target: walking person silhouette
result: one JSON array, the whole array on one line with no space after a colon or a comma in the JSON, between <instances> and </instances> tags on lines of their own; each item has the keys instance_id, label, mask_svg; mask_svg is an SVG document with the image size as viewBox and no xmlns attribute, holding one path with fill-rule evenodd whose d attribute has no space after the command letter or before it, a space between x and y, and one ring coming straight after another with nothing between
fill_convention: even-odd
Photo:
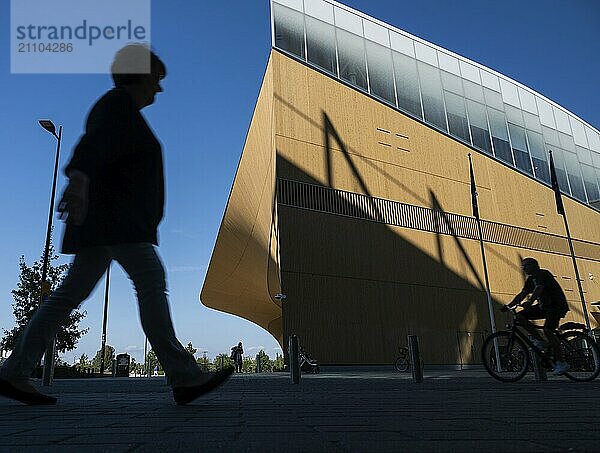
<instances>
[{"instance_id":1,"label":"walking person silhouette","mask_svg":"<svg viewBox=\"0 0 600 453\"><path fill-rule=\"evenodd\" d=\"M175 336L168 303L165 271L157 252L157 228L163 216L164 202L163 159L161 145L139 111L154 103L156 94L162 92L161 81L166 75L166 67L157 55L144 44L130 44L118 51L111 68L114 87L99 99L89 113L84 134L74 149L72 158L64 170L69 182L57 209L66 223L61 252L75 255L73 263L60 287L37 309L11 354L0 370L0 395L29 404L56 404L56 398L40 393L31 383L29 378L47 346L71 312L87 299L113 259L117 261L129 276L136 290L142 327L170 382L176 404L186 404L219 386L232 374L232 367L213 373L203 372Z\"/></svg>"}]
</instances>

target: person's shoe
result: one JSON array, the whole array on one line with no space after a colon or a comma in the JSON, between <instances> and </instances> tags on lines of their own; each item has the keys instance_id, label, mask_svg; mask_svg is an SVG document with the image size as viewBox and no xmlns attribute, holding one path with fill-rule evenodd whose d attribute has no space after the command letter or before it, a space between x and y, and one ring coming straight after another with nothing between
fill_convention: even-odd
<instances>
[{"instance_id":1,"label":"person's shoe","mask_svg":"<svg viewBox=\"0 0 600 453\"><path fill-rule=\"evenodd\" d=\"M568 363L567 362L563 362L557 361L554 368L553 375L558 376L562 375L563 374L567 371L568 371L570 367Z\"/></svg>"},{"instance_id":2,"label":"person's shoe","mask_svg":"<svg viewBox=\"0 0 600 453\"><path fill-rule=\"evenodd\" d=\"M544 351L548 348L548 342L544 340L536 339L535 340L534 338L533 343L538 349L540 349Z\"/></svg>"},{"instance_id":3,"label":"person's shoe","mask_svg":"<svg viewBox=\"0 0 600 453\"><path fill-rule=\"evenodd\" d=\"M179 405L184 405L189 403L201 396L205 395L216 388L227 380L233 372L235 368L225 368L225 369L212 373L207 373L210 377L204 382L202 384L191 386L173 387L173 394L175 402Z\"/></svg>"},{"instance_id":4,"label":"person's shoe","mask_svg":"<svg viewBox=\"0 0 600 453\"><path fill-rule=\"evenodd\" d=\"M11 399L16 400L28 405L56 405L57 399L51 396L45 395L37 391L33 386L26 384L21 385L16 383L12 383L4 379L0 378L0 395Z\"/></svg>"}]
</instances>

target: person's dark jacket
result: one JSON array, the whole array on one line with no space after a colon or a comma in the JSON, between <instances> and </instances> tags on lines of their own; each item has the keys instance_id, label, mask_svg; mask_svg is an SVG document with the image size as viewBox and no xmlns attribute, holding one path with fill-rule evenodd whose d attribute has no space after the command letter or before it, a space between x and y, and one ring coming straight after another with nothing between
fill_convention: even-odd
<instances>
[{"instance_id":1,"label":"person's dark jacket","mask_svg":"<svg viewBox=\"0 0 600 453\"><path fill-rule=\"evenodd\" d=\"M538 298L541 309L545 311L552 311L552 310L563 313L566 313L569 309L566 297L559 284L554 277L551 272L545 269L539 269L535 274L528 277L524 285L522 292L525 293L532 293L538 285L543 288Z\"/></svg>"},{"instance_id":2,"label":"person's dark jacket","mask_svg":"<svg viewBox=\"0 0 600 453\"><path fill-rule=\"evenodd\" d=\"M127 92L119 88L114 88L98 100L89 113L84 134L75 148L71 159L65 170L67 177L71 170L78 170L90 177L88 210L83 225L76 226L67 222L62 247L62 253L75 253L83 249L95 246L147 242L158 245L157 228L163 216L164 202L164 181L161 145Z\"/></svg>"}]
</instances>

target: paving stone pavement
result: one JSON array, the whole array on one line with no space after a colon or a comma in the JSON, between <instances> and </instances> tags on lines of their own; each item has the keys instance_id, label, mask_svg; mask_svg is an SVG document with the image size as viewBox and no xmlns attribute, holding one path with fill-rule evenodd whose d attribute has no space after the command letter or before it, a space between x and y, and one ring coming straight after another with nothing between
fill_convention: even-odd
<instances>
[{"instance_id":1,"label":"paving stone pavement","mask_svg":"<svg viewBox=\"0 0 600 453\"><path fill-rule=\"evenodd\" d=\"M137 378L56 380L48 393L60 398L58 405L49 407L28 407L0 397L0 452L116 451L121 452L190 451L247 452L466 452L507 452L600 451L600 379L590 383L575 383L561 377L539 383L529 376L519 383L507 384L495 381L482 370L458 371L426 371L424 382L413 383L409 375L388 371L339 371L303 376L300 385L292 385L288 374L234 375L222 388L187 406L176 406L163 378Z\"/></svg>"}]
</instances>

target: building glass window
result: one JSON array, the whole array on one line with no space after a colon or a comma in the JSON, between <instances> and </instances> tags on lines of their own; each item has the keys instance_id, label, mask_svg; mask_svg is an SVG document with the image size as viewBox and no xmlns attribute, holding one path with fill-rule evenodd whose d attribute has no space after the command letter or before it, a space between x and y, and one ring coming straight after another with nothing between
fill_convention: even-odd
<instances>
[{"instance_id":1,"label":"building glass window","mask_svg":"<svg viewBox=\"0 0 600 453\"><path fill-rule=\"evenodd\" d=\"M564 155L565 161L565 165L567 173L572 195L576 198L582 201L586 202L586 198L584 186L583 181L581 177L580 167L577 158L576 154L565 151Z\"/></svg>"},{"instance_id":2,"label":"building glass window","mask_svg":"<svg viewBox=\"0 0 600 453\"><path fill-rule=\"evenodd\" d=\"M591 153L591 157L593 165L595 168L600 170L600 153L592 152Z\"/></svg>"},{"instance_id":3,"label":"building glass window","mask_svg":"<svg viewBox=\"0 0 600 453\"><path fill-rule=\"evenodd\" d=\"M444 109L444 102L442 96L442 90L439 69L428 64L418 61L417 63L421 88L421 91L425 121L447 132L446 119Z\"/></svg>"},{"instance_id":4,"label":"building glass window","mask_svg":"<svg viewBox=\"0 0 600 453\"><path fill-rule=\"evenodd\" d=\"M506 121L504 113L502 112L488 107L488 114L492 138L492 140L495 156L499 159L512 165L514 165L506 126Z\"/></svg>"},{"instance_id":5,"label":"building glass window","mask_svg":"<svg viewBox=\"0 0 600 453\"><path fill-rule=\"evenodd\" d=\"M579 162L583 164L593 165L592 157L591 152L589 149L579 146L576 146L576 151Z\"/></svg>"},{"instance_id":6,"label":"building glass window","mask_svg":"<svg viewBox=\"0 0 600 453\"><path fill-rule=\"evenodd\" d=\"M445 96L448 125L450 134L467 142L470 143L469 128L466 114L464 97L445 91Z\"/></svg>"},{"instance_id":7,"label":"building glass window","mask_svg":"<svg viewBox=\"0 0 600 453\"><path fill-rule=\"evenodd\" d=\"M367 87L366 68L364 42L363 38L340 28L336 28L338 51L340 78L366 91Z\"/></svg>"},{"instance_id":8,"label":"building glass window","mask_svg":"<svg viewBox=\"0 0 600 453\"><path fill-rule=\"evenodd\" d=\"M549 167L543 139L542 135L533 131L527 130L526 133L533 165L534 172L537 179L550 183Z\"/></svg>"},{"instance_id":9,"label":"building glass window","mask_svg":"<svg viewBox=\"0 0 600 453\"><path fill-rule=\"evenodd\" d=\"M307 47L307 57L308 61L329 72L337 75L337 69L335 47L335 34L334 27L327 23L306 15Z\"/></svg>"},{"instance_id":10,"label":"building glass window","mask_svg":"<svg viewBox=\"0 0 600 453\"><path fill-rule=\"evenodd\" d=\"M525 129L510 123L508 124L516 167L525 172L533 175L525 134Z\"/></svg>"},{"instance_id":11,"label":"building glass window","mask_svg":"<svg viewBox=\"0 0 600 453\"><path fill-rule=\"evenodd\" d=\"M553 148L554 147L560 147L560 143L558 137L558 132L554 129L543 126L542 129L545 142L552 150Z\"/></svg>"},{"instance_id":12,"label":"building glass window","mask_svg":"<svg viewBox=\"0 0 600 453\"><path fill-rule=\"evenodd\" d=\"M419 90L419 85L417 73L416 60L401 53L393 51L393 56L394 68L398 101L398 107L403 110L421 119L422 119L422 114Z\"/></svg>"},{"instance_id":13,"label":"building glass window","mask_svg":"<svg viewBox=\"0 0 600 453\"><path fill-rule=\"evenodd\" d=\"M484 93L485 101L486 105L497 109L502 110L504 104L502 99L501 94L488 88L484 88Z\"/></svg>"},{"instance_id":14,"label":"building glass window","mask_svg":"<svg viewBox=\"0 0 600 453\"><path fill-rule=\"evenodd\" d=\"M581 165L582 174L585 188L588 198L589 202L592 202L600 200L600 191L596 177L595 171L593 167L586 165Z\"/></svg>"},{"instance_id":15,"label":"building glass window","mask_svg":"<svg viewBox=\"0 0 600 453\"><path fill-rule=\"evenodd\" d=\"M289 52L305 60L304 37L304 17L302 13L273 2L273 10L275 29L275 46Z\"/></svg>"},{"instance_id":16,"label":"building glass window","mask_svg":"<svg viewBox=\"0 0 600 453\"><path fill-rule=\"evenodd\" d=\"M481 69L467 60L435 48L403 32L399 32L346 8L339 7L326 0L272 0L273 42L276 47L360 89L466 143L544 181L549 182L547 149L554 150L557 174L561 190L580 200L598 200L600 188L600 134L560 106L545 100L533 91L521 87L509 79Z\"/></svg>"},{"instance_id":17,"label":"building glass window","mask_svg":"<svg viewBox=\"0 0 600 453\"><path fill-rule=\"evenodd\" d=\"M523 115L525 126L528 129L533 130L537 132L541 132L542 130L540 120L538 116L534 114L533 114L523 111Z\"/></svg>"},{"instance_id":18,"label":"building glass window","mask_svg":"<svg viewBox=\"0 0 600 453\"><path fill-rule=\"evenodd\" d=\"M571 135L565 134L561 132L558 133L559 136L559 140L560 146L562 149L572 153L576 153L575 144L573 138Z\"/></svg>"},{"instance_id":19,"label":"building glass window","mask_svg":"<svg viewBox=\"0 0 600 453\"><path fill-rule=\"evenodd\" d=\"M392 57L390 49L366 39L366 46L369 78L369 82L371 93L395 105L396 103L393 82Z\"/></svg>"},{"instance_id":20,"label":"building glass window","mask_svg":"<svg viewBox=\"0 0 600 453\"><path fill-rule=\"evenodd\" d=\"M492 154L492 148L486 115L485 106L476 102L467 99L467 106L471 133L473 145L489 154Z\"/></svg>"},{"instance_id":21,"label":"building glass window","mask_svg":"<svg viewBox=\"0 0 600 453\"><path fill-rule=\"evenodd\" d=\"M448 72L442 70L441 73L442 83L444 90L452 92L461 96L463 96L463 91L462 82L461 78L455 75Z\"/></svg>"},{"instance_id":22,"label":"building glass window","mask_svg":"<svg viewBox=\"0 0 600 453\"><path fill-rule=\"evenodd\" d=\"M515 124L519 126L524 126L524 122L523 118L522 111L508 104L504 104L504 109L506 116L508 122Z\"/></svg>"},{"instance_id":23,"label":"building glass window","mask_svg":"<svg viewBox=\"0 0 600 453\"><path fill-rule=\"evenodd\" d=\"M484 103L484 98L483 89L481 85L475 83L468 80L463 79L464 89L466 97L477 102Z\"/></svg>"}]
</instances>

